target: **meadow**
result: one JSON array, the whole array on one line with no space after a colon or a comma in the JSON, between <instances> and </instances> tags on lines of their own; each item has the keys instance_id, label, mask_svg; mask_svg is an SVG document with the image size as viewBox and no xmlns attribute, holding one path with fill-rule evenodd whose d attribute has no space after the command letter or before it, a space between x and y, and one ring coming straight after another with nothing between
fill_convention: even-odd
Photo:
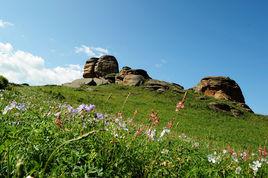
<instances>
[{"instance_id":1,"label":"meadow","mask_svg":"<svg viewBox=\"0 0 268 178\"><path fill-rule=\"evenodd\" d=\"M91 87L86 86L76 89L59 86L44 86L38 87L22 86L13 86L0 92L0 177L135 177L268 177L268 158L267 154L268 138L268 116L256 115L248 112L239 117L234 117L228 113L211 111L207 104L216 100L206 97L189 90L183 107L176 111L176 106L186 93L169 91L164 93L160 93L140 87L129 87L111 84L103 86ZM222 101L230 104L235 105L228 101Z\"/></svg>"}]
</instances>

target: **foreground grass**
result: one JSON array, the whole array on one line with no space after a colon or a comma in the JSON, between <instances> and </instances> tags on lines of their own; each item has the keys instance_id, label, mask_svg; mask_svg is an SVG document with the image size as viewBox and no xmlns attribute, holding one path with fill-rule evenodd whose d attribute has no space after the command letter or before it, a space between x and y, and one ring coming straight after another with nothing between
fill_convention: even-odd
<instances>
[{"instance_id":1,"label":"foreground grass","mask_svg":"<svg viewBox=\"0 0 268 178\"><path fill-rule=\"evenodd\" d=\"M116 85L105 86L76 89L55 86L39 87L16 87L9 91L2 92L0 108L1 112L12 101L26 104L26 111L12 110L0 117L0 177L7 176L20 176L31 175L37 177L116 177L195 177L206 176L210 177L235 176L264 176L268 175L266 156L258 153L258 147L267 148L268 122L267 117L249 114L236 118L224 113L214 112L208 109L207 104L214 100L210 98L201 101L199 95L189 91L184 109L175 113L175 104L182 98L183 94L169 92L162 94L136 87L124 87ZM67 103L75 107L83 103L97 105L96 109L89 113L83 112L73 115L64 107ZM161 123L154 125L149 120L149 115L153 111L157 111ZM164 136L160 138L162 132L168 122L172 122L173 127ZM94 112L105 113L106 117L100 120L96 119ZM55 114L60 112L62 125L55 123ZM258 161L263 165L254 173L254 161ZM156 135L152 138L148 136L148 129L156 131ZM251 156L245 158L240 156L240 152ZM228 145L227 153L224 151ZM235 151L237 156L231 153Z\"/></svg>"}]
</instances>

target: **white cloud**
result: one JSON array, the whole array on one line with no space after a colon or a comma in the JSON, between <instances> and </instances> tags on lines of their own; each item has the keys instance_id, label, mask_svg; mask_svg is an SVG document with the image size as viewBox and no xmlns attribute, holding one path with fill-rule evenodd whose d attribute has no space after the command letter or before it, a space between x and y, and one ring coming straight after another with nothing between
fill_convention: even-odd
<instances>
[{"instance_id":1,"label":"white cloud","mask_svg":"<svg viewBox=\"0 0 268 178\"><path fill-rule=\"evenodd\" d=\"M99 57L101 56L109 53L107 49L98 47L91 47L84 45L79 46L81 47L75 47L75 52L78 53L85 53L85 54L89 56L87 57Z\"/></svg>"},{"instance_id":2,"label":"white cloud","mask_svg":"<svg viewBox=\"0 0 268 178\"><path fill-rule=\"evenodd\" d=\"M13 26L15 24L10 23L12 22L5 21L1 19L0 20L0 28L5 28L9 26Z\"/></svg>"},{"instance_id":3,"label":"white cloud","mask_svg":"<svg viewBox=\"0 0 268 178\"><path fill-rule=\"evenodd\" d=\"M36 56L28 52L23 51L19 50L15 50L10 43L0 43L0 74L6 77L9 81L17 83L28 83L32 85L56 84L60 84L64 83L69 82L82 76L82 68L78 65L72 65L60 66L53 68L49 68L45 67L45 61L42 57Z\"/></svg>"}]
</instances>

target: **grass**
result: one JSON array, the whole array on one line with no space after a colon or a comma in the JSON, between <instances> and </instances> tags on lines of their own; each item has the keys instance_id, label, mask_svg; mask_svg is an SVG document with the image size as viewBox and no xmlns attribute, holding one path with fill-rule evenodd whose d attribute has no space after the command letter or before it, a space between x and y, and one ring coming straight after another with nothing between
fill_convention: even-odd
<instances>
[{"instance_id":1,"label":"grass","mask_svg":"<svg viewBox=\"0 0 268 178\"><path fill-rule=\"evenodd\" d=\"M253 176L254 172L251 165L257 160L261 161L258 152L259 147L263 148L268 146L268 117L247 113L240 117L234 117L227 113L215 112L208 108L208 103L216 101L212 98L206 98L201 100L201 96L193 91L189 91L186 99L185 108L175 113L176 103L183 98L183 93L175 93L171 92L159 93L139 87L128 87L117 85L108 86L86 87L76 89L58 86L29 87L25 86L21 87L17 86L1 93L0 112L12 101L26 104L26 111L21 111L14 109L0 116L0 177L16 177L30 175L37 177L158 177L220 177ZM94 112L71 115L63 106L64 102L76 107L83 103L96 105L95 112L105 113L105 119L99 121L94 117ZM160 133L171 120L173 124L170 133L166 135L159 141L148 140L145 131L156 129L156 140L160 137ZM255 153L245 160L234 161L233 156L221 152L228 146L235 150L237 154L245 151L249 154ZM255 174L260 177L268 175L267 159L262 155L262 166ZM149 120L149 116L152 111L157 112L161 122L155 126ZM54 113L61 112L62 127L56 124ZM208 161L208 155L212 155L217 163L213 164ZM136 131L143 128L142 135L135 136ZM238 175L235 171L239 166L243 169ZM123 124L127 126L128 131L124 130ZM220 157L220 161L217 161L216 157ZM123 116L117 115L119 111Z\"/></svg>"}]
</instances>

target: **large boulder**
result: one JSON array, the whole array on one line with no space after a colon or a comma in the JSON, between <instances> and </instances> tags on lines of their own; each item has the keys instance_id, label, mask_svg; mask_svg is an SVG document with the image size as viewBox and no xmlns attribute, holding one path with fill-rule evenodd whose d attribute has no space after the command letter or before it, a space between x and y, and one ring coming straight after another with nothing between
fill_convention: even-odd
<instances>
[{"instance_id":1,"label":"large boulder","mask_svg":"<svg viewBox=\"0 0 268 178\"><path fill-rule=\"evenodd\" d=\"M159 80L151 79L150 79L146 81L144 85L145 88L157 91L162 92L169 90L173 90L172 91L180 93L183 92L184 88L180 85L179 84L171 83Z\"/></svg>"},{"instance_id":2,"label":"large boulder","mask_svg":"<svg viewBox=\"0 0 268 178\"><path fill-rule=\"evenodd\" d=\"M125 76L122 83L123 85L132 86L139 86L143 84L145 80L145 79L142 75L138 75L130 74L126 76Z\"/></svg>"},{"instance_id":3,"label":"large boulder","mask_svg":"<svg viewBox=\"0 0 268 178\"><path fill-rule=\"evenodd\" d=\"M116 76L115 78L116 82L116 83L121 84L122 84L125 79L126 76L131 75L125 80L130 80L128 79L133 78L133 75L140 76L144 77L143 78L143 83L146 80L151 79L147 72L145 70L141 69L131 69L130 67L126 66L125 67L124 66ZM141 78L139 77L134 77L137 78Z\"/></svg>"},{"instance_id":4,"label":"large boulder","mask_svg":"<svg viewBox=\"0 0 268 178\"><path fill-rule=\"evenodd\" d=\"M81 79L77 79L69 83L66 83L62 85L65 86L74 88L78 88L84 85L91 86L96 86L109 84L109 81L103 78L83 78Z\"/></svg>"},{"instance_id":5,"label":"large boulder","mask_svg":"<svg viewBox=\"0 0 268 178\"><path fill-rule=\"evenodd\" d=\"M120 72L119 71L118 63L115 57L110 55L105 55L98 58L93 57L86 61L86 63L84 67L84 71L83 76L85 78L92 78L96 77L97 78L104 77L110 74L116 73Z\"/></svg>"},{"instance_id":6,"label":"large boulder","mask_svg":"<svg viewBox=\"0 0 268 178\"><path fill-rule=\"evenodd\" d=\"M228 77L224 77L220 76L216 77L212 76L211 77L207 77L203 78L200 82L194 89L194 90L207 96L211 96L217 99L223 99L237 102L241 103L245 103L245 100L241 90L238 84L233 80Z\"/></svg>"},{"instance_id":7,"label":"large boulder","mask_svg":"<svg viewBox=\"0 0 268 178\"><path fill-rule=\"evenodd\" d=\"M96 76L95 73L94 69L97 62L99 58L94 57L90 58L89 60L87 60L85 65L84 68L83 78L92 78Z\"/></svg>"},{"instance_id":8,"label":"large boulder","mask_svg":"<svg viewBox=\"0 0 268 178\"><path fill-rule=\"evenodd\" d=\"M118 63L115 57L110 55L103 55L105 56L101 56L98 60L95 66L94 70L97 77L103 77L107 75L108 74L114 73L118 73L119 72L119 68Z\"/></svg>"}]
</instances>

